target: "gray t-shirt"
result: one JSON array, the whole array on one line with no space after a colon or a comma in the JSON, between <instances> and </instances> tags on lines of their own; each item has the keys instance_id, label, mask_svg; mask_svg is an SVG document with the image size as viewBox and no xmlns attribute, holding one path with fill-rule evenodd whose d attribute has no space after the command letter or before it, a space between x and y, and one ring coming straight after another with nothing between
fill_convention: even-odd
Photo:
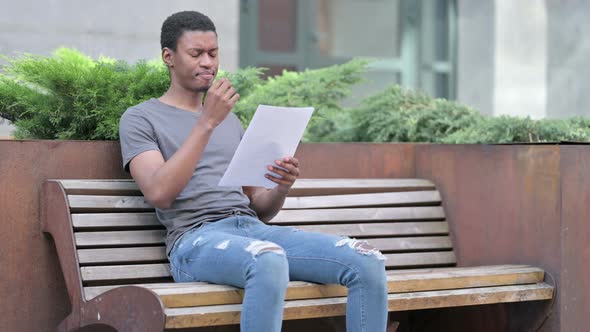
<instances>
[{"instance_id":1,"label":"gray t-shirt","mask_svg":"<svg viewBox=\"0 0 590 332\"><path fill-rule=\"evenodd\" d=\"M249 207L249 200L240 187L221 187L217 185L226 170L243 135L244 129L235 114L231 113L214 130L198 164L186 186L168 209L156 209L157 217L167 230L166 244L168 253L177 239L187 230L200 226L204 221L213 222L238 213L256 217L256 213ZM187 111L165 104L154 98L126 110L121 119L119 129L124 169L128 171L129 162L140 153L151 150L160 151L165 160L169 160L183 143L193 129L201 114Z\"/></svg>"}]
</instances>

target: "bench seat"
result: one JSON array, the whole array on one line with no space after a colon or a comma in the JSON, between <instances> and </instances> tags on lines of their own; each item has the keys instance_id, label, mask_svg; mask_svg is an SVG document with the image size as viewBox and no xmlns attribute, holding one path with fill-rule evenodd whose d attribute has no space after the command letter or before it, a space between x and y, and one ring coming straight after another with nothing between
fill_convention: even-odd
<instances>
[{"instance_id":1,"label":"bench seat","mask_svg":"<svg viewBox=\"0 0 590 332\"><path fill-rule=\"evenodd\" d=\"M174 283L171 277L163 243L165 232L134 182L129 180L52 180L45 183L43 195L42 220L44 230L53 235L72 304L72 314L60 325L60 329L69 331L81 326L99 323L105 323L120 329L145 327L125 325L125 315L111 313L108 303L126 302L127 318L140 316L153 321L144 328L155 330L235 324L239 324L243 290L231 286L202 283ZM365 239L385 254L389 294L389 311L398 311L552 299L554 287L544 282L544 270L526 265L506 265L471 267L458 267L440 194L431 181L419 179L300 179L295 184L281 211L270 223L277 225L288 225L307 230ZM347 288L337 285L322 285L301 281L290 281L283 314L285 320L345 315ZM152 300L153 304L132 305L139 295Z\"/></svg>"}]
</instances>

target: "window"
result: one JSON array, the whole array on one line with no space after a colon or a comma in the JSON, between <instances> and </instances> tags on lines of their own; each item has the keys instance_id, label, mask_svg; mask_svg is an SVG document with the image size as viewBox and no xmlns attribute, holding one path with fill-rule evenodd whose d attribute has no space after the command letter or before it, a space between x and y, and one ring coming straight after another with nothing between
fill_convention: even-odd
<instances>
[{"instance_id":1,"label":"window","mask_svg":"<svg viewBox=\"0 0 590 332\"><path fill-rule=\"evenodd\" d=\"M424 91L433 96L451 99L455 97L455 21L456 13L454 0L241 0L240 66L261 66L269 68L269 75L279 74L283 69L298 70L323 67L345 62L355 57L365 57L378 59L370 64L366 82L356 89L355 95L363 96L382 89L394 83Z\"/></svg>"}]
</instances>

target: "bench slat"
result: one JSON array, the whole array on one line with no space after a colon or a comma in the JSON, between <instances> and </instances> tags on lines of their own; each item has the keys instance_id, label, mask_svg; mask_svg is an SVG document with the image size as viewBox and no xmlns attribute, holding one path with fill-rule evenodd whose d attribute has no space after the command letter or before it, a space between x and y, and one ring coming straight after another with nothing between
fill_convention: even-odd
<instances>
[{"instance_id":1,"label":"bench slat","mask_svg":"<svg viewBox=\"0 0 590 332\"><path fill-rule=\"evenodd\" d=\"M86 214L72 214L72 223L75 229L80 230L102 228L119 228L142 227L164 227L157 218L156 214L153 212L144 212L140 213L98 213L94 214L90 213Z\"/></svg>"},{"instance_id":2,"label":"bench slat","mask_svg":"<svg viewBox=\"0 0 590 332\"><path fill-rule=\"evenodd\" d=\"M399 311L475 305L552 299L553 293L553 287L544 283L533 284L474 288L464 289L388 294L389 311ZM177 328L235 324L239 324L241 304L231 304L229 305L221 305L181 308L169 308L165 310L166 316L166 328ZM345 315L347 297L332 298L285 301L284 316L285 320Z\"/></svg>"},{"instance_id":3,"label":"bench slat","mask_svg":"<svg viewBox=\"0 0 590 332\"><path fill-rule=\"evenodd\" d=\"M293 197L287 197L282 209L301 209L324 208L349 207L372 206L392 206L415 205L435 205L440 204L441 200L440 195L437 191L416 191L414 192L373 193L319 196Z\"/></svg>"},{"instance_id":4,"label":"bench slat","mask_svg":"<svg viewBox=\"0 0 590 332\"><path fill-rule=\"evenodd\" d=\"M119 265L111 266L89 267L80 267L83 282L84 281L100 281L115 280L123 282L125 280L145 279L166 278L171 276L169 264L139 264L137 265Z\"/></svg>"},{"instance_id":5,"label":"bench slat","mask_svg":"<svg viewBox=\"0 0 590 332\"><path fill-rule=\"evenodd\" d=\"M331 196L287 197L284 204L283 209L335 208L358 207L411 205L440 204L440 196L435 190L430 192L404 193L378 193L347 195ZM72 212L129 211L150 211L154 210L153 206L146 201L143 196L72 195L68 195L69 204Z\"/></svg>"},{"instance_id":6,"label":"bench slat","mask_svg":"<svg viewBox=\"0 0 590 332\"><path fill-rule=\"evenodd\" d=\"M292 224L319 223L358 222L369 221L373 222L380 221L433 220L444 220L445 216L442 207L437 206L433 207L411 207L377 208L337 209L293 210L282 210L268 223L273 224ZM126 228L135 227L139 228L144 227L163 227L157 219L155 213L151 212L141 212L139 213L90 213L84 214L76 213L72 214L72 222L75 229L79 230L105 228Z\"/></svg>"},{"instance_id":7,"label":"bench slat","mask_svg":"<svg viewBox=\"0 0 590 332\"><path fill-rule=\"evenodd\" d=\"M430 181L422 179L298 179L293 186L290 192L290 196L326 195L368 192L386 192L401 191L424 190L431 190L435 188L434 184ZM67 194L72 195L139 195L140 193L138 186L133 180L54 180L61 183Z\"/></svg>"},{"instance_id":8,"label":"bench slat","mask_svg":"<svg viewBox=\"0 0 590 332\"><path fill-rule=\"evenodd\" d=\"M145 262L167 262L166 249L163 245L156 247L142 247L105 249L78 249L79 264L97 264L101 263L118 264L134 262L136 263Z\"/></svg>"},{"instance_id":9,"label":"bench slat","mask_svg":"<svg viewBox=\"0 0 590 332\"><path fill-rule=\"evenodd\" d=\"M393 223L389 222L387 223L348 224L322 225L309 225L297 226L297 228L308 231L321 232L321 233L357 237L398 236L421 235L447 235L449 231L447 222L409 222Z\"/></svg>"},{"instance_id":10,"label":"bench slat","mask_svg":"<svg viewBox=\"0 0 590 332\"><path fill-rule=\"evenodd\" d=\"M389 268L403 268L427 266L450 266L456 264L456 257L453 251L447 251L443 252L429 252L409 253L383 254L387 259L385 266Z\"/></svg>"},{"instance_id":11,"label":"bench slat","mask_svg":"<svg viewBox=\"0 0 590 332\"><path fill-rule=\"evenodd\" d=\"M403 191L426 190L433 190L435 187L431 181L423 179L298 179L295 183L290 192L290 196L334 195L341 194L345 194L369 192L394 192Z\"/></svg>"},{"instance_id":12,"label":"bench slat","mask_svg":"<svg viewBox=\"0 0 590 332\"><path fill-rule=\"evenodd\" d=\"M394 293L452 289L537 283L543 281L544 271L538 268L527 266L517 266L506 268L491 266L489 267L461 268L441 269L417 273L409 273L393 270L387 271L388 293ZM202 282L182 283L175 283L171 282L166 284L140 284L135 286L145 287L152 290L160 296L166 307L185 307L203 305L234 304L241 303L243 296L243 290L231 286L211 284ZM318 298L342 296L346 296L347 292L346 287L335 285L321 285L313 283L298 281L291 281L286 296L287 300L310 298ZM89 300L105 292L121 286L115 285L107 286L84 287L85 299Z\"/></svg>"},{"instance_id":13,"label":"bench slat","mask_svg":"<svg viewBox=\"0 0 590 332\"><path fill-rule=\"evenodd\" d=\"M164 246L156 247L142 247L120 248L90 249L78 249L78 255L80 264L96 264L107 263L111 264L150 262L166 261L167 259ZM366 239L369 243L381 251L394 251L437 250L448 250L452 248L450 239L447 235L442 237L400 238L384 238Z\"/></svg>"},{"instance_id":14,"label":"bench slat","mask_svg":"<svg viewBox=\"0 0 590 332\"><path fill-rule=\"evenodd\" d=\"M99 180L74 179L70 180L57 180L68 195L141 195L139 188L135 181L131 180Z\"/></svg>"},{"instance_id":15,"label":"bench slat","mask_svg":"<svg viewBox=\"0 0 590 332\"><path fill-rule=\"evenodd\" d=\"M527 284L542 282L543 272L533 268L519 270L517 273L505 271L491 275L466 271L457 275L431 275L425 274L418 276L419 278L409 278L403 275L388 274L388 293L398 293L424 291L456 289ZM240 304L243 299L243 290L229 286L208 284L191 286L162 288L154 287L150 288L158 294L166 307L171 308L207 305L234 304ZM325 298L347 296L347 290L344 286L334 285L321 285L305 282L290 282L286 296L286 300Z\"/></svg>"},{"instance_id":16,"label":"bench slat","mask_svg":"<svg viewBox=\"0 0 590 332\"><path fill-rule=\"evenodd\" d=\"M356 224L314 225L297 226L297 228L308 231L315 231L330 234L354 237L404 236L419 235L444 235L448 234L448 224L445 222L404 222L400 223L378 223ZM75 233L75 242L78 247L101 246L124 246L148 244L160 244L164 242L165 230L142 230L140 231L113 231L79 232Z\"/></svg>"},{"instance_id":17,"label":"bench slat","mask_svg":"<svg viewBox=\"0 0 590 332\"><path fill-rule=\"evenodd\" d=\"M169 264L160 264L115 265L101 266L88 266L80 268L83 281L119 281L122 283L127 280L162 278L170 277ZM449 252L432 252L410 253L386 254L387 259L386 263L386 267L391 268L398 268L420 266L450 265L455 263L455 254L451 251Z\"/></svg>"},{"instance_id":18,"label":"bench slat","mask_svg":"<svg viewBox=\"0 0 590 332\"><path fill-rule=\"evenodd\" d=\"M164 238L166 234L166 230L144 230L140 231L124 231L102 232L79 232L74 234L75 238L76 247L103 246L122 246L139 245L160 244L164 243Z\"/></svg>"},{"instance_id":19,"label":"bench slat","mask_svg":"<svg viewBox=\"0 0 590 332\"><path fill-rule=\"evenodd\" d=\"M445 216L442 207L438 206L432 207L407 207L385 208L360 208L352 209L348 208L330 209L304 210L282 210L269 222L273 224L294 224L317 223L359 222L368 221L372 222L385 221L400 221L419 220L423 221L430 220L444 220Z\"/></svg>"},{"instance_id":20,"label":"bench slat","mask_svg":"<svg viewBox=\"0 0 590 332\"><path fill-rule=\"evenodd\" d=\"M78 195L68 195L68 199L71 211L74 212L81 212L120 211L153 211L154 209L144 198L143 196L100 196Z\"/></svg>"}]
</instances>

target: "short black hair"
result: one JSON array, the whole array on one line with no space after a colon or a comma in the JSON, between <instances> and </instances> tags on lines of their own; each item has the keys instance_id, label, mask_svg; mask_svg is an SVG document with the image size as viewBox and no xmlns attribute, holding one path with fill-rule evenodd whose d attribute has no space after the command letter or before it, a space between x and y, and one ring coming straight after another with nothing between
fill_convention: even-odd
<instances>
[{"instance_id":1,"label":"short black hair","mask_svg":"<svg viewBox=\"0 0 590 332\"><path fill-rule=\"evenodd\" d=\"M161 30L161 34L160 38L161 48L168 48L176 52L178 39L186 31L212 31L216 33L215 25L209 17L197 11L182 11L171 15L164 21Z\"/></svg>"}]
</instances>

